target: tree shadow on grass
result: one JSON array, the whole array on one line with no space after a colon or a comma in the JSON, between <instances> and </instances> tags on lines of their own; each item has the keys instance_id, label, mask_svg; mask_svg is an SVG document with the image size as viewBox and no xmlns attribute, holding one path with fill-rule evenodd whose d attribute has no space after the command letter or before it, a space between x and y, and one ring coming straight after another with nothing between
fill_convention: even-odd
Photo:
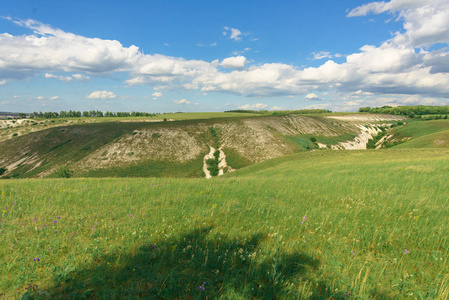
<instances>
[{"instance_id":1,"label":"tree shadow on grass","mask_svg":"<svg viewBox=\"0 0 449 300\"><path fill-rule=\"evenodd\" d=\"M101 299L133 299L137 298L152 299L213 299L218 298L233 299L237 298L244 299L252 298L263 299L301 298L297 290L292 283L307 279L307 273L318 268L319 262L315 259L301 253L286 253L279 251L270 255L262 255L259 245L264 235L254 235L248 238L230 238L223 236L210 234L212 228L200 228L176 237L161 240L156 243L143 245L132 253L99 256L89 268L73 272L63 278L59 277L52 288L47 290L49 298L80 299L86 298ZM329 290L323 282L314 288L315 299L330 297ZM343 298L343 295L332 294L333 299Z\"/></svg>"}]
</instances>

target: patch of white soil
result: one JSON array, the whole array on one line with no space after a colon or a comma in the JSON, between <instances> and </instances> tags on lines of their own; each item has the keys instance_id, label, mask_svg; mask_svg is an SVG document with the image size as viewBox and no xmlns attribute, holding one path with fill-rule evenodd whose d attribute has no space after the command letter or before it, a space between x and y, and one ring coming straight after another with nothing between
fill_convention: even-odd
<instances>
[{"instance_id":1,"label":"patch of white soil","mask_svg":"<svg viewBox=\"0 0 449 300\"><path fill-rule=\"evenodd\" d=\"M326 146L328 145L317 142L318 147L321 149L325 149L328 147Z\"/></svg>"},{"instance_id":2,"label":"patch of white soil","mask_svg":"<svg viewBox=\"0 0 449 300\"><path fill-rule=\"evenodd\" d=\"M225 171L230 172L234 171L236 170L229 166L228 165L226 160L226 156L224 152L220 147L218 150L220 153L219 158L219 162L218 166L219 170L218 175L219 176L223 175ZM215 159L214 154L216 150L216 149L210 146L210 152L204 156L203 161L203 168L202 168L205 175L205 178L210 178L212 177L209 170L208 171L208 166L207 161L210 159Z\"/></svg>"},{"instance_id":3,"label":"patch of white soil","mask_svg":"<svg viewBox=\"0 0 449 300\"><path fill-rule=\"evenodd\" d=\"M204 150L204 146L196 136L192 135L187 132L188 128L180 127L172 127L168 128L148 128L136 131L131 134L124 135L117 140L100 148L93 153L82 162L83 167L90 168L99 168L127 164L143 160L161 160L182 163L197 158Z\"/></svg>"},{"instance_id":4,"label":"patch of white soil","mask_svg":"<svg viewBox=\"0 0 449 300\"><path fill-rule=\"evenodd\" d=\"M345 142L340 142L336 145L331 146L331 149L338 150L338 149L353 150L362 150L367 149L366 146L369 140L373 138L373 136L377 136L380 131L376 125L370 124L368 125L356 125L361 131L353 140ZM390 126L387 124L383 124L379 126Z\"/></svg>"},{"instance_id":5,"label":"patch of white soil","mask_svg":"<svg viewBox=\"0 0 449 300\"><path fill-rule=\"evenodd\" d=\"M208 168L207 160L212 159L214 158L215 148L209 146L210 148L210 152L204 156L203 161L203 171L205 174L205 178L209 179L210 178L212 177Z\"/></svg>"},{"instance_id":6,"label":"patch of white soil","mask_svg":"<svg viewBox=\"0 0 449 300\"><path fill-rule=\"evenodd\" d=\"M392 115L386 114L351 114L349 115L331 116L327 116L326 118L339 120L344 121L369 122L384 121L390 121L405 120L408 118L401 116Z\"/></svg>"}]
</instances>

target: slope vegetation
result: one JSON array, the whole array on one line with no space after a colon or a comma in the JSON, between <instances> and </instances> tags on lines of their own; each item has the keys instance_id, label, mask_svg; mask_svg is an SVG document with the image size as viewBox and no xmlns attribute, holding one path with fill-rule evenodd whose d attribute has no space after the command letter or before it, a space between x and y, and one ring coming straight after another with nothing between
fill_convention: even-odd
<instances>
[{"instance_id":1,"label":"slope vegetation","mask_svg":"<svg viewBox=\"0 0 449 300\"><path fill-rule=\"evenodd\" d=\"M220 152L217 163L220 174L258 162L292 153L321 148L346 149L365 149L368 139L380 132L379 126L390 126L382 123L394 121L399 117L385 115L353 114L341 116L304 116L298 115L190 120L167 122L114 122L62 125L14 137L0 143L0 167L5 167L8 171L2 176L17 177L41 177L54 176L58 169L65 166L74 171L76 176L101 177L122 176L168 176L199 177L204 176L205 158L213 148ZM226 164L219 163L226 156Z\"/></svg>"},{"instance_id":2,"label":"slope vegetation","mask_svg":"<svg viewBox=\"0 0 449 300\"><path fill-rule=\"evenodd\" d=\"M449 161L449 149L388 149L384 151L317 151L294 154L270 160L212 179L136 178L0 180L0 203L2 210L0 261L0 294L6 298L134 299L138 298L161 299L378 299L447 299L449 288L449 251L449 211L447 206Z\"/></svg>"}]
</instances>

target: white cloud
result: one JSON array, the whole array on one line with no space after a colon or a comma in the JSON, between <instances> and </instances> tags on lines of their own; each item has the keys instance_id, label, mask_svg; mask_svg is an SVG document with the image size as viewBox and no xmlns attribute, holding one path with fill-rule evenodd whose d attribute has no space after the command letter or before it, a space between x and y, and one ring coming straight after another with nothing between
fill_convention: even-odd
<instances>
[{"instance_id":1,"label":"white cloud","mask_svg":"<svg viewBox=\"0 0 449 300\"><path fill-rule=\"evenodd\" d=\"M325 58L332 58L332 56L329 52L323 51L319 51L321 52L313 52L310 54L314 57L311 59L319 60Z\"/></svg>"},{"instance_id":2,"label":"white cloud","mask_svg":"<svg viewBox=\"0 0 449 300\"><path fill-rule=\"evenodd\" d=\"M55 96L48 98L51 100L55 100L59 99L59 96Z\"/></svg>"},{"instance_id":3,"label":"white cloud","mask_svg":"<svg viewBox=\"0 0 449 300\"><path fill-rule=\"evenodd\" d=\"M153 98L151 99L155 100L159 99L158 98L163 96L163 93L161 92L155 92L152 94Z\"/></svg>"},{"instance_id":4,"label":"white cloud","mask_svg":"<svg viewBox=\"0 0 449 300\"><path fill-rule=\"evenodd\" d=\"M342 55L338 53L334 54L329 53L331 52L325 51L320 51L318 52L312 52L311 55L313 60L317 60L326 59L324 58L330 59L335 57L337 58L342 57Z\"/></svg>"},{"instance_id":5,"label":"white cloud","mask_svg":"<svg viewBox=\"0 0 449 300\"><path fill-rule=\"evenodd\" d=\"M351 94L360 90L366 93L396 95L416 94L429 98L449 97L449 48L434 50L429 47L438 43L449 44L449 4L447 0L414 1L410 0L393 0L389 2L372 2L370 6L362 6L351 11L347 16L360 16L370 13L388 12L399 16L398 21L403 22L403 30L397 33L390 39L379 45L365 45L357 52L346 56L345 62L339 63L329 60L317 67L300 68L295 66L280 63L250 64L243 55L226 58L222 61L187 60L180 57L173 57L157 54L149 55L142 53L136 46L124 47L118 41L89 38L65 32L35 21L15 21L18 24L34 31L32 34L16 36L5 33L0 35L0 84L15 80L22 80L42 73L47 78L53 78L66 81L75 80L83 80L91 76L124 72L129 75L125 82L129 85L149 85L158 91L177 89L195 90L202 93L219 92L239 95L265 97L284 95L296 95L309 94L313 91L336 91L347 97L356 96ZM224 32L226 36L238 39L245 34L227 27ZM324 58L337 57L342 55L323 52L312 53L315 58ZM234 69L224 71L222 67ZM370 95L357 95L362 98Z\"/></svg>"},{"instance_id":6,"label":"white cloud","mask_svg":"<svg viewBox=\"0 0 449 300\"><path fill-rule=\"evenodd\" d=\"M248 48L246 48L242 50L236 50L232 52L232 55L237 56L238 56L248 51L250 51L253 49L246 47Z\"/></svg>"},{"instance_id":7,"label":"white cloud","mask_svg":"<svg viewBox=\"0 0 449 300\"><path fill-rule=\"evenodd\" d=\"M70 76L60 76L49 73L45 73L44 76L46 78L52 79L56 79L67 82L70 82L74 80L82 81L86 81L91 78L90 77L85 75L79 74L74 74Z\"/></svg>"},{"instance_id":8,"label":"white cloud","mask_svg":"<svg viewBox=\"0 0 449 300\"><path fill-rule=\"evenodd\" d=\"M0 80L0 86L5 85L7 84L7 80Z\"/></svg>"},{"instance_id":9,"label":"white cloud","mask_svg":"<svg viewBox=\"0 0 449 300\"><path fill-rule=\"evenodd\" d=\"M104 91L95 91L88 95L86 98L91 99L100 99L104 100L108 99L112 99L116 98L116 96L113 92L102 90Z\"/></svg>"},{"instance_id":10,"label":"white cloud","mask_svg":"<svg viewBox=\"0 0 449 300\"><path fill-rule=\"evenodd\" d=\"M242 38L243 33L238 29L234 28L231 28L227 26L224 27L223 35L226 36L229 34L229 38L234 40L236 41L240 41Z\"/></svg>"},{"instance_id":11,"label":"white cloud","mask_svg":"<svg viewBox=\"0 0 449 300\"><path fill-rule=\"evenodd\" d=\"M43 100L46 98L43 96L37 96L36 99L39 100Z\"/></svg>"},{"instance_id":12,"label":"white cloud","mask_svg":"<svg viewBox=\"0 0 449 300\"><path fill-rule=\"evenodd\" d=\"M191 102L186 99L182 99L180 100L175 100L172 102L179 104L190 104Z\"/></svg>"},{"instance_id":13,"label":"white cloud","mask_svg":"<svg viewBox=\"0 0 449 300\"><path fill-rule=\"evenodd\" d=\"M305 96L305 100L310 100L315 101L320 100L318 96L317 95L313 93L310 93Z\"/></svg>"},{"instance_id":14,"label":"white cloud","mask_svg":"<svg viewBox=\"0 0 449 300\"><path fill-rule=\"evenodd\" d=\"M260 110L265 109L269 106L267 104L259 103L255 104L251 104L253 105L248 104L242 105L238 107L239 109L250 110Z\"/></svg>"},{"instance_id":15,"label":"white cloud","mask_svg":"<svg viewBox=\"0 0 449 300\"><path fill-rule=\"evenodd\" d=\"M234 57L230 57L223 60L219 65L225 68L240 69L244 67L246 62L247 62L246 58L243 56L238 56Z\"/></svg>"}]
</instances>

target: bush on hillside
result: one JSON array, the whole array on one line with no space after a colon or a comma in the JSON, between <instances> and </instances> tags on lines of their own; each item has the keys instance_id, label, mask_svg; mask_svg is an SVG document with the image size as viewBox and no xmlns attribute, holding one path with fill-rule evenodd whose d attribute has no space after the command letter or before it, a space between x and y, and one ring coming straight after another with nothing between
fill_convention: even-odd
<instances>
[{"instance_id":1,"label":"bush on hillside","mask_svg":"<svg viewBox=\"0 0 449 300\"><path fill-rule=\"evenodd\" d=\"M55 177L60 178L71 178L73 176L74 172L68 166L64 166L59 168L54 172Z\"/></svg>"},{"instance_id":2,"label":"bush on hillside","mask_svg":"<svg viewBox=\"0 0 449 300\"><path fill-rule=\"evenodd\" d=\"M7 169L2 167L1 169L0 167L0 176L4 174L7 170Z\"/></svg>"}]
</instances>

